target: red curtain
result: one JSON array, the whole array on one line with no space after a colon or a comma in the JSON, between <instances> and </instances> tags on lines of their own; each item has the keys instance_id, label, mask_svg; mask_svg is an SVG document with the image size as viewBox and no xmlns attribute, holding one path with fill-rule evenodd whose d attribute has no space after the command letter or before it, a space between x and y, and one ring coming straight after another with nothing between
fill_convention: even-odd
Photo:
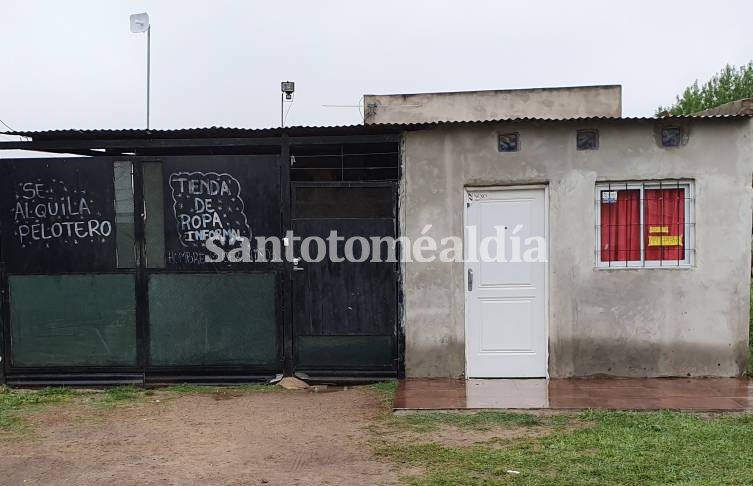
<instances>
[{"instance_id":1,"label":"red curtain","mask_svg":"<svg viewBox=\"0 0 753 486\"><path fill-rule=\"evenodd\" d=\"M625 261L641 261L640 248L640 190L632 190L601 191L600 203L601 209L600 233L601 237L600 260L604 262Z\"/></svg>"},{"instance_id":2,"label":"red curtain","mask_svg":"<svg viewBox=\"0 0 753 486\"><path fill-rule=\"evenodd\" d=\"M685 256L684 250L685 202L685 190L680 188L672 189L648 189L644 191L645 196L644 211L645 242L646 260L684 260Z\"/></svg>"}]
</instances>

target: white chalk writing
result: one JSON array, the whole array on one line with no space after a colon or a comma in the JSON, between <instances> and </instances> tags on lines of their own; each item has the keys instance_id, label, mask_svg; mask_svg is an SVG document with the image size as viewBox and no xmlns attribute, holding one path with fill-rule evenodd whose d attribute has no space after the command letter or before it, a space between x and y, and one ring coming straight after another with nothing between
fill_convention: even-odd
<instances>
[{"instance_id":1,"label":"white chalk writing","mask_svg":"<svg viewBox=\"0 0 753 486\"><path fill-rule=\"evenodd\" d=\"M18 182L15 197L15 203L11 209L12 218L15 226L13 231L23 249L43 241L48 248L50 240L70 245L78 245L81 241L104 242L112 235L113 227L112 222L104 218L85 189L70 188L64 181L55 179Z\"/></svg>"},{"instance_id":2,"label":"white chalk writing","mask_svg":"<svg viewBox=\"0 0 753 486\"><path fill-rule=\"evenodd\" d=\"M169 182L172 193L174 214L177 226L178 238L182 246L190 248L203 248L204 242L210 238L222 238L231 243L241 237L251 238L251 230L246 216L244 203L240 196L241 188L239 181L234 177L226 173L204 172L176 172L169 175ZM176 260L194 259L178 256Z\"/></svg>"}]
</instances>

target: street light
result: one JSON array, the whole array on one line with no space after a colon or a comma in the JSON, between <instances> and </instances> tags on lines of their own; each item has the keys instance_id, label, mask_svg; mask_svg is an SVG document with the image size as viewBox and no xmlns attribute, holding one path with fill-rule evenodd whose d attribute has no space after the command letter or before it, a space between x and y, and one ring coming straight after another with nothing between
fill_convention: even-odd
<instances>
[{"instance_id":1,"label":"street light","mask_svg":"<svg viewBox=\"0 0 753 486\"><path fill-rule=\"evenodd\" d=\"M284 109L284 103L287 102L292 104L293 100L293 94L295 90L295 83L290 81L281 82L281 127L285 127L284 126L286 115L283 113ZM289 106L288 110L291 108Z\"/></svg>"},{"instance_id":2,"label":"street light","mask_svg":"<svg viewBox=\"0 0 753 486\"><path fill-rule=\"evenodd\" d=\"M147 88L146 127L148 131L150 127L150 34L151 30L148 13L144 12L145 13L132 14L130 17L130 29L131 33L142 33L146 32L147 36Z\"/></svg>"}]
</instances>

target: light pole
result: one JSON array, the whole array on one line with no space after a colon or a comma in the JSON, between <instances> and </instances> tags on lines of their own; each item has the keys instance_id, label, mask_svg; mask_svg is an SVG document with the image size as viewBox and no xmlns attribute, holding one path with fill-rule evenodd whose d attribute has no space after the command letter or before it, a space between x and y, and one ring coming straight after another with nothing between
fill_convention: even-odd
<instances>
[{"instance_id":1,"label":"light pole","mask_svg":"<svg viewBox=\"0 0 753 486\"><path fill-rule=\"evenodd\" d=\"M150 34L151 30L148 13L144 12L145 13L133 14L130 17L130 31L133 33L141 33L146 32L147 36L147 67L146 110L146 127L148 131L150 127Z\"/></svg>"}]
</instances>

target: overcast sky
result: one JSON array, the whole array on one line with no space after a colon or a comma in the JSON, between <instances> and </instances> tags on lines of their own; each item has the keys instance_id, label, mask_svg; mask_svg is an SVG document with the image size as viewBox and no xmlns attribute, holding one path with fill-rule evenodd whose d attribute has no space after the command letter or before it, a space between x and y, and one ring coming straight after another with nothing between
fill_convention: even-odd
<instances>
[{"instance_id":1,"label":"overcast sky","mask_svg":"<svg viewBox=\"0 0 753 486\"><path fill-rule=\"evenodd\" d=\"M141 128L145 126L146 35L129 33L129 13L148 11L152 26L152 127L161 128L216 126L266 127L279 125L280 80L296 81L296 96L286 124L330 125L360 123L358 107L326 107L322 105L358 105L362 93L397 93L611 84L623 84L623 115L652 115L658 104L669 104L684 87L698 78L704 81L727 63L739 65L753 59L753 36L750 29L753 7L751 0L731 1L470 1L354 1L158 1L0 0L0 119L17 130L80 128Z\"/></svg>"}]
</instances>

